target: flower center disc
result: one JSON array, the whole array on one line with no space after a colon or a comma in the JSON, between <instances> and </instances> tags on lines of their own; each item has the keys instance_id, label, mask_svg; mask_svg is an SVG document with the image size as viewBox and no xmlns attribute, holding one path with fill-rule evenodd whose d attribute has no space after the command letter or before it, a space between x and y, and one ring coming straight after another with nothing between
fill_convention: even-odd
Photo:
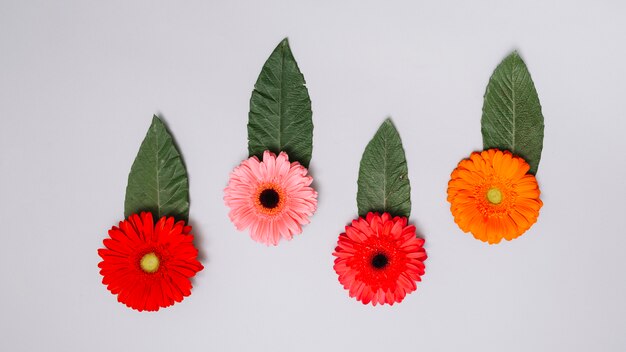
<instances>
[{"instance_id":1,"label":"flower center disc","mask_svg":"<svg viewBox=\"0 0 626 352\"><path fill-rule=\"evenodd\" d=\"M273 189L269 188L271 189L267 189L263 190L259 196L259 200L262 206L266 208L267 209L273 209L277 207L280 201L280 197L277 191Z\"/></svg>"},{"instance_id":2,"label":"flower center disc","mask_svg":"<svg viewBox=\"0 0 626 352\"><path fill-rule=\"evenodd\" d=\"M488 190L487 195L487 200L492 204L496 205L501 203L503 198L503 195L501 191L497 188L492 188Z\"/></svg>"},{"instance_id":3,"label":"flower center disc","mask_svg":"<svg viewBox=\"0 0 626 352\"><path fill-rule=\"evenodd\" d=\"M269 216L273 216L281 213L285 205L286 198L284 191L280 186L273 183L268 183L259 187L253 201L258 212Z\"/></svg>"},{"instance_id":4,"label":"flower center disc","mask_svg":"<svg viewBox=\"0 0 626 352\"><path fill-rule=\"evenodd\" d=\"M376 269L382 269L387 266L388 262L388 260L387 256L381 253L379 253L374 256L371 261L372 266Z\"/></svg>"},{"instance_id":5,"label":"flower center disc","mask_svg":"<svg viewBox=\"0 0 626 352\"><path fill-rule=\"evenodd\" d=\"M146 254L141 258L140 262L140 266L143 271L147 273L154 273L158 270L160 263L159 259L155 253L151 252Z\"/></svg>"}]
</instances>

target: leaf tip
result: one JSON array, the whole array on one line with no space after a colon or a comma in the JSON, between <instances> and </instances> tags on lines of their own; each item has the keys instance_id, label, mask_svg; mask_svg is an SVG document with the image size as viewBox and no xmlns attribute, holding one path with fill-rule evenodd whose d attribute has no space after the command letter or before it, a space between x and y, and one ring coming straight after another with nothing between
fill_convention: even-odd
<instances>
[{"instance_id":1,"label":"leaf tip","mask_svg":"<svg viewBox=\"0 0 626 352\"><path fill-rule=\"evenodd\" d=\"M286 55L284 54L291 55L292 55L288 37L283 38L274 50L273 54Z\"/></svg>"},{"instance_id":2,"label":"leaf tip","mask_svg":"<svg viewBox=\"0 0 626 352\"><path fill-rule=\"evenodd\" d=\"M163 124L163 121L155 114L153 114L152 123L152 125L161 124Z\"/></svg>"},{"instance_id":3,"label":"leaf tip","mask_svg":"<svg viewBox=\"0 0 626 352\"><path fill-rule=\"evenodd\" d=\"M380 127L381 128L386 127L390 127L394 130L396 130L395 126L391 118L391 116L388 116L383 122Z\"/></svg>"},{"instance_id":4,"label":"leaf tip","mask_svg":"<svg viewBox=\"0 0 626 352\"><path fill-rule=\"evenodd\" d=\"M513 61L516 63L520 63L524 65L525 65L524 61L521 56L518 50L516 49L512 51L504 60L509 61Z\"/></svg>"}]
</instances>

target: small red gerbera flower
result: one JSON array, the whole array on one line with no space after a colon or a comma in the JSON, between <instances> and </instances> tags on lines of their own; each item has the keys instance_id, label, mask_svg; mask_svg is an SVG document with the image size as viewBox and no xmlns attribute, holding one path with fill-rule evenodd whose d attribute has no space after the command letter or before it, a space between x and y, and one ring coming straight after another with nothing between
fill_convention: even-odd
<instances>
[{"instance_id":1,"label":"small red gerbera flower","mask_svg":"<svg viewBox=\"0 0 626 352\"><path fill-rule=\"evenodd\" d=\"M416 230L414 225L407 225L407 217L393 217L388 213L381 214L369 212L365 218L355 219L339 237L337 246L333 254L336 258L334 262L334 268L339 276L339 281L349 292L350 297L355 297L364 304L393 304L402 301L407 294L417 290L416 281L421 281L421 277L425 272L424 260L428 257L423 247L424 240L416 237Z\"/></svg>"},{"instance_id":2,"label":"small red gerbera flower","mask_svg":"<svg viewBox=\"0 0 626 352\"><path fill-rule=\"evenodd\" d=\"M140 215L134 214L119 223L119 227L112 227L108 232L110 237L102 241L106 248L97 250L103 261L98 264L103 281L111 293L118 295L118 301L138 311L156 311L161 307L165 308L183 300L183 298L190 295L192 286L189 279L204 267L197 259L198 251L194 246L190 226L186 226L184 221L175 222L173 217L162 217L154 226L152 213L143 211Z\"/></svg>"}]
</instances>

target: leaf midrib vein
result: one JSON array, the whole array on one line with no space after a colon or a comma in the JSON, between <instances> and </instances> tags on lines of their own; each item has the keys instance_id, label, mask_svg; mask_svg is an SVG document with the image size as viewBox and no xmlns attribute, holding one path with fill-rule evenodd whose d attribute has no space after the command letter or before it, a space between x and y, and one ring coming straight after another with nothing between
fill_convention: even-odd
<instances>
[{"instance_id":1,"label":"leaf midrib vein","mask_svg":"<svg viewBox=\"0 0 626 352\"><path fill-rule=\"evenodd\" d=\"M389 157L388 153L387 138L383 136L383 148L384 152L383 163L383 210L387 212L387 190L386 192L387 186L387 158Z\"/></svg>"},{"instance_id":2,"label":"leaf midrib vein","mask_svg":"<svg viewBox=\"0 0 626 352\"><path fill-rule=\"evenodd\" d=\"M516 103L515 98L516 100L515 91L515 84L514 75L516 67L515 63L511 71L511 89L512 95L511 93L512 107L512 122L513 122L511 131L512 137L511 152L515 154L515 146L516 142L515 138L516 128Z\"/></svg>"},{"instance_id":3,"label":"leaf midrib vein","mask_svg":"<svg viewBox=\"0 0 626 352\"><path fill-rule=\"evenodd\" d=\"M157 199L157 217L160 218L161 216L161 212L160 191L160 179L159 158L159 142L158 133L155 128L155 146L156 162L155 166L156 170L156 177Z\"/></svg>"},{"instance_id":4,"label":"leaf midrib vein","mask_svg":"<svg viewBox=\"0 0 626 352\"><path fill-rule=\"evenodd\" d=\"M280 66L280 91L278 111L279 111L278 128L278 143L279 151L283 149L282 140L283 126L282 121L284 117L284 113L283 108L284 108L285 90L286 90L284 85L285 83L284 74L285 76L285 69L284 65L285 61L285 53L286 51L284 45L281 45Z\"/></svg>"}]
</instances>

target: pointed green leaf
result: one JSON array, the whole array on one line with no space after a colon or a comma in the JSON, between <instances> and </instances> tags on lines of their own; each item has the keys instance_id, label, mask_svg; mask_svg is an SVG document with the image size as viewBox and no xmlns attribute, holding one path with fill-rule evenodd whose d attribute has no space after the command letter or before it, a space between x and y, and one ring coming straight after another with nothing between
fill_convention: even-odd
<instances>
[{"instance_id":1,"label":"pointed green leaf","mask_svg":"<svg viewBox=\"0 0 626 352\"><path fill-rule=\"evenodd\" d=\"M133 164L129 175L125 203L125 217L143 211L151 211L156 219L165 216L172 216L179 220L188 220L189 206L188 177L180 155L171 136L163 123L158 117L154 116L150 127Z\"/></svg>"},{"instance_id":2,"label":"pointed green leaf","mask_svg":"<svg viewBox=\"0 0 626 352\"><path fill-rule=\"evenodd\" d=\"M281 151L286 151L292 161L298 161L307 168L310 161L312 152L312 139L313 129L311 103L304 79L293 56L287 39L284 39L275 49L265 63L255 85L250 102L250 107L248 127L248 147L250 156L256 156L261 157L265 150L269 150L277 154Z\"/></svg>"},{"instance_id":3,"label":"pointed green leaf","mask_svg":"<svg viewBox=\"0 0 626 352\"><path fill-rule=\"evenodd\" d=\"M484 149L496 148L509 151L525 159L530 165L530 173L534 174L537 172L543 146L544 126L544 121L538 96L529 72L525 64L517 52L513 52L500 63L491 77L485 93L481 126Z\"/></svg>"},{"instance_id":4,"label":"pointed green leaf","mask_svg":"<svg viewBox=\"0 0 626 352\"><path fill-rule=\"evenodd\" d=\"M410 184L408 176L408 170L404 151L399 134L390 119L386 119L365 149L360 164L358 183L357 203L360 216L365 216L369 211L388 212L392 215L409 217L411 209L410 192Z\"/></svg>"}]
</instances>

